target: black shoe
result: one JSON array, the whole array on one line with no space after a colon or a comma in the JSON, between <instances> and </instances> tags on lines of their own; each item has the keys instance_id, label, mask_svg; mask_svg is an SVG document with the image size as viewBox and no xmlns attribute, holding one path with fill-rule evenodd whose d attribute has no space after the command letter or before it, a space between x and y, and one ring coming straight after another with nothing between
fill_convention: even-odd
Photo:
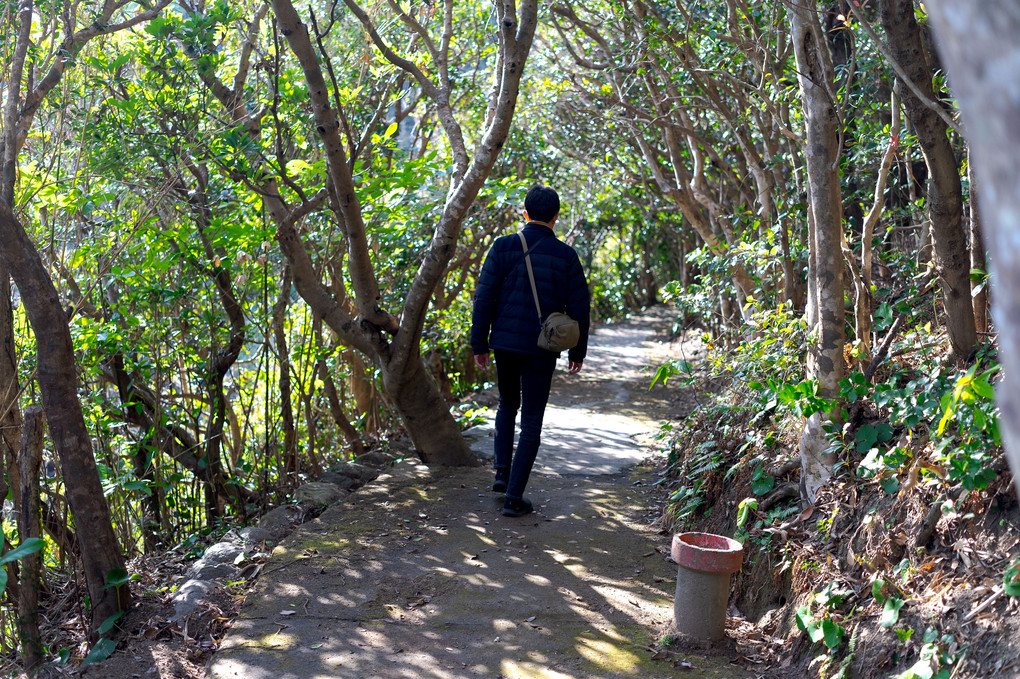
<instances>
[{"instance_id":1,"label":"black shoe","mask_svg":"<svg viewBox=\"0 0 1020 679\"><path fill-rule=\"evenodd\" d=\"M508 497L505 501L502 515L510 517L519 517L533 512L533 506L531 501L525 498L519 500Z\"/></svg>"},{"instance_id":2,"label":"black shoe","mask_svg":"<svg viewBox=\"0 0 1020 679\"><path fill-rule=\"evenodd\" d=\"M497 469L495 480L492 486L493 492L500 493L505 493L508 485L509 470L503 469Z\"/></svg>"}]
</instances>

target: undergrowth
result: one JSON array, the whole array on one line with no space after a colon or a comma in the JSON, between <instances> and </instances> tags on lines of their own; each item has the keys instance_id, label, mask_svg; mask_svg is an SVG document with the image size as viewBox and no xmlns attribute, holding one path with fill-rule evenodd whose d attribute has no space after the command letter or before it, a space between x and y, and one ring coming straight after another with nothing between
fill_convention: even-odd
<instances>
[{"instance_id":1,"label":"undergrowth","mask_svg":"<svg viewBox=\"0 0 1020 679\"><path fill-rule=\"evenodd\" d=\"M978 676L964 624L921 615L921 604L937 586L948 588L959 579L953 545L960 535L974 534L991 512L1015 508L1016 500L1002 450L994 391L1000 372L993 349L983 346L969 366L953 367L930 347L931 327L920 323L893 341L887 358L870 380L849 361L838 399L821 399L814 381L803 379L807 333L802 321L785 309L756 312L753 320L754 334L731 346L702 337L710 353L698 367L679 362L661 367L655 379L680 379L696 390L709 383L727 385L682 422L667 425L662 432L668 465L663 480L669 499L664 525L676 531L694 530L726 533L744 542L749 570L767 561L775 582L786 572L791 588L789 633L797 637L811 676L846 677L854 673L903 679L947 679L951 676ZM838 414L827 433L836 458L831 482L812 507L803 508L795 480L799 436L804 417L816 412ZM965 570L965 578L989 584L1015 608L1020 589L1020 557L996 553ZM858 640L863 633L880 634L888 654L876 667L861 668L877 658L860 652Z\"/></svg>"}]
</instances>

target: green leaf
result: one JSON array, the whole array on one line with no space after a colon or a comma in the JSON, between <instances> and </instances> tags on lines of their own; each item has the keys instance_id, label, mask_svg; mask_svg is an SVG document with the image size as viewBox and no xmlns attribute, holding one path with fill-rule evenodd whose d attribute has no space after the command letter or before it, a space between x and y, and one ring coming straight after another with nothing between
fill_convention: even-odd
<instances>
[{"instance_id":1,"label":"green leaf","mask_svg":"<svg viewBox=\"0 0 1020 679\"><path fill-rule=\"evenodd\" d=\"M816 643L824 639L824 633L821 625L813 616L809 606L803 606L798 609L796 616L796 623L799 628L807 634L812 643Z\"/></svg>"},{"instance_id":2,"label":"green leaf","mask_svg":"<svg viewBox=\"0 0 1020 679\"><path fill-rule=\"evenodd\" d=\"M672 362L668 362L659 366L655 374L649 387L650 391L660 379L665 386L668 378L678 373Z\"/></svg>"},{"instance_id":3,"label":"green leaf","mask_svg":"<svg viewBox=\"0 0 1020 679\"><path fill-rule=\"evenodd\" d=\"M900 610L906 602L904 600L894 596L890 596L885 602L880 620L880 625L888 628L893 626L898 620Z\"/></svg>"},{"instance_id":4,"label":"green leaf","mask_svg":"<svg viewBox=\"0 0 1020 679\"><path fill-rule=\"evenodd\" d=\"M105 588L118 587L125 584L134 578L134 576L129 575L124 569L113 569L108 573Z\"/></svg>"},{"instance_id":5,"label":"green leaf","mask_svg":"<svg viewBox=\"0 0 1020 679\"><path fill-rule=\"evenodd\" d=\"M746 498L738 504L737 525L738 529L746 523L751 511L756 510L758 506L758 501L754 498Z\"/></svg>"},{"instance_id":6,"label":"green leaf","mask_svg":"<svg viewBox=\"0 0 1020 679\"><path fill-rule=\"evenodd\" d=\"M933 675L933 671L930 664L927 660L920 660L902 674L895 675L895 679L932 679Z\"/></svg>"},{"instance_id":7,"label":"green leaf","mask_svg":"<svg viewBox=\"0 0 1020 679\"><path fill-rule=\"evenodd\" d=\"M139 491L147 496L151 496L152 492L149 482L144 480L132 480L134 481L129 481L123 484L123 488L127 490Z\"/></svg>"},{"instance_id":8,"label":"green leaf","mask_svg":"<svg viewBox=\"0 0 1020 679\"><path fill-rule=\"evenodd\" d=\"M845 631L843 627L834 622L830 618L826 618L821 624L824 642L827 648L832 649L839 645L845 635Z\"/></svg>"},{"instance_id":9,"label":"green leaf","mask_svg":"<svg viewBox=\"0 0 1020 679\"><path fill-rule=\"evenodd\" d=\"M398 128L398 123L394 122L389 125L386 130L382 138L384 139L388 139L393 136L396 132Z\"/></svg>"},{"instance_id":10,"label":"green leaf","mask_svg":"<svg viewBox=\"0 0 1020 679\"><path fill-rule=\"evenodd\" d=\"M90 652L79 666L84 666L101 662L106 659L112 654L116 647L116 642L107 638L102 638L95 644Z\"/></svg>"},{"instance_id":11,"label":"green leaf","mask_svg":"<svg viewBox=\"0 0 1020 679\"><path fill-rule=\"evenodd\" d=\"M756 495L763 495L771 491L775 485L775 479L764 471L763 467L759 464L756 468L752 477L751 484L752 492Z\"/></svg>"},{"instance_id":12,"label":"green leaf","mask_svg":"<svg viewBox=\"0 0 1020 679\"><path fill-rule=\"evenodd\" d=\"M888 442L893 438L894 432L893 428L887 422L880 422L875 425L877 436L877 442Z\"/></svg>"},{"instance_id":13,"label":"green leaf","mask_svg":"<svg viewBox=\"0 0 1020 679\"><path fill-rule=\"evenodd\" d=\"M882 589L886 583L884 579L878 578L872 583L872 594L879 605L884 605L886 598L882 593Z\"/></svg>"},{"instance_id":14,"label":"green leaf","mask_svg":"<svg viewBox=\"0 0 1020 679\"><path fill-rule=\"evenodd\" d=\"M1015 597L1020 597L1020 559L1016 559L1012 564L1004 573L1003 584L1004 591L1007 595Z\"/></svg>"},{"instance_id":15,"label":"green leaf","mask_svg":"<svg viewBox=\"0 0 1020 679\"><path fill-rule=\"evenodd\" d=\"M909 628L902 628L894 630L900 641L907 641L914 635L914 630Z\"/></svg>"},{"instance_id":16,"label":"green leaf","mask_svg":"<svg viewBox=\"0 0 1020 679\"><path fill-rule=\"evenodd\" d=\"M983 398L990 400L994 400L995 393L994 392L994 388L983 378L979 377L972 382L973 391Z\"/></svg>"},{"instance_id":17,"label":"green leaf","mask_svg":"<svg viewBox=\"0 0 1020 679\"><path fill-rule=\"evenodd\" d=\"M42 538L29 538L22 542L17 548L10 550L0 558L0 566L38 551L44 546L45 542Z\"/></svg>"},{"instance_id":18,"label":"green leaf","mask_svg":"<svg viewBox=\"0 0 1020 679\"><path fill-rule=\"evenodd\" d=\"M124 611L119 611L119 612L108 617L100 626L97 631L97 635L104 636L111 630L112 630L117 621L124 615Z\"/></svg>"},{"instance_id":19,"label":"green leaf","mask_svg":"<svg viewBox=\"0 0 1020 679\"><path fill-rule=\"evenodd\" d=\"M814 620L809 606L802 606L799 607L795 616L795 621L799 629L806 631L808 624Z\"/></svg>"},{"instance_id":20,"label":"green leaf","mask_svg":"<svg viewBox=\"0 0 1020 679\"><path fill-rule=\"evenodd\" d=\"M880 485L886 493L892 495L897 493L899 488L899 480L895 477L889 477L881 480Z\"/></svg>"},{"instance_id":21,"label":"green leaf","mask_svg":"<svg viewBox=\"0 0 1020 679\"><path fill-rule=\"evenodd\" d=\"M879 436L877 428L873 425L862 425L855 433L855 439L858 453L863 453L869 450L877 443Z\"/></svg>"}]
</instances>

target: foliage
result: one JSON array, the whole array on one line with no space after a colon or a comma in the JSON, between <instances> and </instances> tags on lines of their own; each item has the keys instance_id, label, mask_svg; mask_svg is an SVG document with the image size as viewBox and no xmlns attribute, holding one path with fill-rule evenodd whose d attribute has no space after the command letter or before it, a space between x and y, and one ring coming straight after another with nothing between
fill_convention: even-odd
<instances>
[{"instance_id":1,"label":"foliage","mask_svg":"<svg viewBox=\"0 0 1020 679\"><path fill-rule=\"evenodd\" d=\"M953 668L960 656L956 653L951 653L948 649L954 646L955 638L951 635L947 634L939 636L938 632L933 628L928 628L924 633L918 661L905 671L895 676L895 679L949 679L953 673Z\"/></svg>"},{"instance_id":2,"label":"foliage","mask_svg":"<svg viewBox=\"0 0 1020 679\"><path fill-rule=\"evenodd\" d=\"M1013 560L1011 564L1005 569L1003 577L1003 591L1009 596L1020 597L1020 557Z\"/></svg>"},{"instance_id":3,"label":"foliage","mask_svg":"<svg viewBox=\"0 0 1020 679\"><path fill-rule=\"evenodd\" d=\"M997 364L984 369L980 363L961 370L943 370L928 374L909 375L895 374L884 382L868 386L860 373L854 373L843 381L841 393L849 403L868 401L889 419L861 425L853 435L855 450L864 456L857 468L861 476L887 478L889 473L899 471L915 457L912 449L903 443L891 444L894 438L906 441L924 435L934 440L933 466L926 466L923 473L961 484L966 489L984 488L996 476L991 466L1001 445L992 379L998 372Z\"/></svg>"},{"instance_id":4,"label":"foliage","mask_svg":"<svg viewBox=\"0 0 1020 679\"><path fill-rule=\"evenodd\" d=\"M2 567L6 564L11 563L41 550L45 546L45 541L40 538L28 538L22 542L19 546L4 553L0 558L0 595L5 590L8 582L8 576L7 569Z\"/></svg>"}]
</instances>

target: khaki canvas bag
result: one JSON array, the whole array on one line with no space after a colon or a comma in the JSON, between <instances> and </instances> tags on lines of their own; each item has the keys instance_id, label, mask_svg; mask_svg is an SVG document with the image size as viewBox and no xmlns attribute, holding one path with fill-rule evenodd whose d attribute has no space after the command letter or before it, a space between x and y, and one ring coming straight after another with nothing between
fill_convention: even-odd
<instances>
[{"instance_id":1,"label":"khaki canvas bag","mask_svg":"<svg viewBox=\"0 0 1020 679\"><path fill-rule=\"evenodd\" d=\"M576 346L579 340L579 323L564 312L553 312L543 320L528 245L523 233L517 232L523 244L525 261L538 314L542 327L537 343L540 348L554 352L560 352Z\"/></svg>"}]
</instances>

